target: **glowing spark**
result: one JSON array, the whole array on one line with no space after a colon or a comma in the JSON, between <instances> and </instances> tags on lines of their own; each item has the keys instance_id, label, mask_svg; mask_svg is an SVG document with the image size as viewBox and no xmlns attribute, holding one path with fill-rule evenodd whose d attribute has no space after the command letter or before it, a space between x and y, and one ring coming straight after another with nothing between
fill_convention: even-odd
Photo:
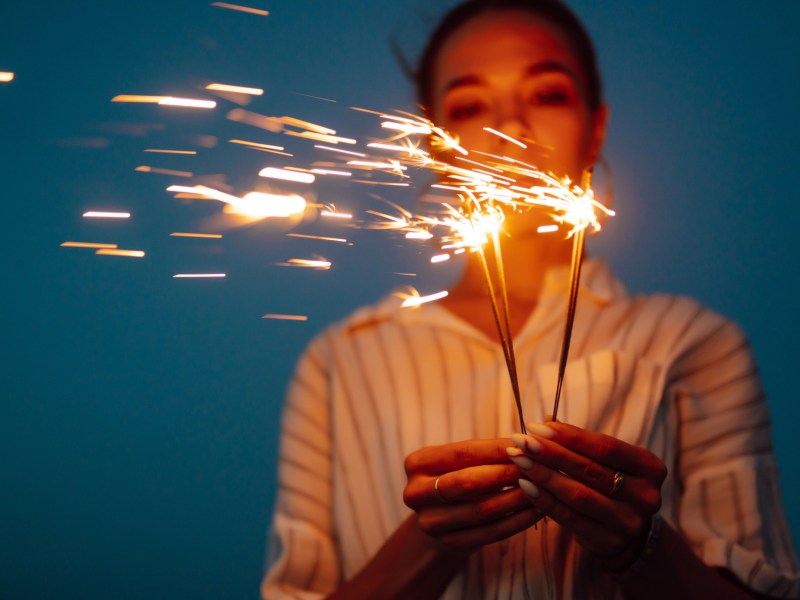
<instances>
[{"instance_id":1,"label":"glowing spark","mask_svg":"<svg viewBox=\"0 0 800 600\"><path fill-rule=\"evenodd\" d=\"M401 305L402 308L416 307L422 304L438 300L447 296L449 292L444 291L425 296L419 296L417 292L414 289L414 294L405 298Z\"/></svg>"},{"instance_id":2,"label":"glowing spark","mask_svg":"<svg viewBox=\"0 0 800 600\"><path fill-rule=\"evenodd\" d=\"M223 236L220 234L208 234L192 233L178 232L174 232L169 235L175 237L199 238L216 239L221 239Z\"/></svg>"},{"instance_id":3,"label":"glowing spark","mask_svg":"<svg viewBox=\"0 0 800 600\"><path fill-rule=\"evenodd\" d=\"M98 249L116 249L118 244L91 243L81 242L65 242L59 245L62 247L85 248Z\"/></svg>"},{"instance_id":4,"label":"glowing spark","mask_svg":"<svg viewBox=\"0 0 800 600\"><path fill-rule=\"evenodd\" d=\"M316 174L323 175L328 175L349 177L353 174L346 171L342 171L322 169L312 169L311 172Z\"/></svg>"},{"instance_id":5,"label":"glowing spark","mask_svg":"<svg viewBox=\"0 0 800 600\"><path fill-rule=\"evenodd\" d=\"M413 273L399 272L393 272L393 274L401 276L416 277L417 275Z\"/></svg>"},{"instance_id":6,"label":"glowing spark","mask_svg":"<svg viewBox=\"0 0 800 600\"><path fill-rule=\"evenodd\" d=\"M269 11L238 5L222 2L212 2L211 5L221 8L253 14L261 16L269 16Z\"/></svg>"},{"instance_id":7,"label":"glowing spark","mask_svg":"<svg viewBox=\"0 0 800 600\"><path fill-rule=\"evenodd\" d=\"M384 122L380 125L386 129L399 131L406 135L411 135L415 134L422 135L429 135L433 132L430 127L393 122Z\"/></svg>"},{"instance_id":8,"label":"glowing spark","mask_svg":"<svg viewBox=\"0 0 800 600\"><path fill-rule=\"evenodd\" d=\"M211 91L217 91L234 93L258 96L264 95L264 90L262 89L217 83L213 83L206 86L205 89Z\"/></svg>"},{"instance_id":9,"label":"glowing spark","mask_svg":"<svg viewBox=\"0 0 800 600\"><path fill-rule=\"evenodd\" d=\"M13 72L0 72L0 82L10 82L14 79L15 75Z\"/></svg>"},{"instance_id":10,"label":"glowing spark","mask_svg":"<svg viewBox=\"0 0 800 600\"><path fill-rule=\"evenodd\" d=\"M279 151L283 151L285 148L282 146L278 146L236 139L228 140L230 144L231 143L249 146L261 149Z\"/></svg>"},{"instance_id":11,"label":"glowing spark","mask_svg":"<svg viewBox=\"0 0 800 600\"><path fill-rule=\"evenodd\" d=\"M332 263L326 260L308 259L301 259L293 258L284 263L276 263L276 266L298 267L305 268L310 268L318 270L327 270L331 268Z\"/></svg>"},{"instance_id":12,"label":"glowing spark","mask_svg":"<svg viewBox=\"0 0 800 600\"><path fill-rule=\"evenodd\" d=\"M144 152L153 153L175 154L180 155L195 155L198 153L195 151L178 150L162 149L145 149Z\"/></svg>"},{"instance_id":13,"label":"glowing spark","mask_svg":"<svg viewBox=\"0 0 800 600\"><path fill-rule=\"evenodd\" d=\"M482 128L486 131L504 139L513 143L525 149L529 146L501 132L489 127Z\"/></svg>"},{"instance_id":14,"label":"glowing spark","mask_svg":"<svg viewBox=\"0 0 800 600\"><path fill-rule=\"evenodd\" d=\"M115 212L93 211L89 211L82 214L83 218L105 218L126 219L131 217L131 213L123 212Z\"/></svg>"},{"instance_id":15,"label":"glowing spark","mask_svg":"<svg viewBox=\"0 0 800 600\"><path fill-rule=\"evenodd\" d=\"M339 143L354 144L358 143L355 139L323 134L311 131L296 132L290 131L283 132L287 135L335 144Z\"/></svg>"},{"instance_id":16,"label":"glowing spark","mask_svg":"<svg viewBox=\"0 0 800 600\"><path fill-rule=\"evenodd\" d=\"M288 217L302 214L305 210L307 203L305 199L297 195L281 195L258 192L250 192L243 197L242 201L232 206L235 213L258 218L271 217Z\"/></svg>"},{"instance_id":17,"label":"glowing spark","mask_svg":"<svg viewBox=\"0 0 800 600\"><path fill-rule=\"evenodd\" d=\"M312 239L316 240L336 242L343 243L347 243L347 240L343 238L338 238L318 236L304 234L288 233L286 237L291 237L307 239Z\"/></svg>"},{"instance_id":18,"label":"glowing spark","mask_svg":"<svg viewBox=\"0 0 800 600\"><path fill-rule=\"evenodd\" d=\"M112 102L125 103L153 103L157 104L168 97L163 96L142 95L116 95L111 100Z\"/></svg>"},{"instance_id":19,"label":"glowing spark","mask_svg":"<svg viewBox=\"0 0 800 600\"><path fill-rule=\"evenodd\" d=\"M393 162L359 161L348 161L346 165L365 167L365 168L384 169L406 171L408 167L402 166L399 163Z\"/></svg>"},{"instance_id":20,"label":"glowing spark","mask_svg":"<svg viewBox=\"0 0 800 600\"><path fill-rule=\"evenodd\" d=\"M135 171L139 172L143 172L167 175L171 176L188 178L193 176L192 172L168 169L153 167L145 165L135 167Z\"/></svg>"},{"instance_id":21,"label":"glowing spark","mask_svg":"<svg viewBox=\"0 0 800 600\"><path fill-rule=\"evenodd\" d=\"M166 97L158 101L158 105L206 109L212 109L216 107L216 102L214 101L196 99L175 97Z\"/></svg>"},{"instance_id":22,"label":"glowing spark","mask_svg":"<svg viewBox=\"0 0 800 600\"><path fill-rule=\"evenodd\" d=\"M537 232L540 233L549 233L558 231L559 226L554 224L552 225L544 225L537 228Z\"/></svg>"},{"instance_id":23,"label":"glowing spark","mask_svg":"<svg viewBox=\"0 0 800 600\"><path fill-rule=\"evenodd\" d=\"M332 103L336 103L337 101L335 100L308 94L301 93L297 92L292 92L293 94L302 96L310 98L324 101Z\"/></svg>"},{"instance_id":24,"label":"glowing spark","mask_svg":"<svg viewBox=\"0 0 800 600\"><path fill-rule=\"evenodd\" d=\"M337 131L317 124L292 117L284 116L283 117L275 118L275 120L284 124L298 128L325 135L335 135Z\"/></svg>"},{"instance_id":25,"label":"glowing spark","mask_svg":"<svg viewBox=\"0 0 800 600\"><path fill-rule=\"evenodd\" d=\"M277 314L268 314L263 314L262 319L286 320L291 321L307 321L309 316L301 315Z\"/></svg>"},{"instance_id":26,"label":"glowing spark","mask_svg":"<svg viewBox=\"0 0 800 600\"><path fill-rule=\"evenodd\" d=\"M451 258L449 254L439 254L441 255L436 255L432 257L431 256L430 262L433 263L438 263L442 262L447 261Z\"/></svg>"},{"instance_id":27,"label":"glowing spark","mask_svg":"<svg viewBox=\"0 0 800 600\"><path fill-rule=\"evenodd\" d=\"M366 154L335 148L320 145L316 145L313 147L320 149L339 153L353 156L365 158Z\"/></svg>"},{"instance_id":28,"label":"glowing spark","mask_svg":"<svg viewBox=\"0 0 800 600\"><path fill-rule=\"evenodd\" d=\"M316 179L314 175L312 174L281 169L270 167L262 169L259 173L259 176L263 177L295 182L300 183L313 183Z\"/></svg>"},{"instance_id":29,"label":"glowing spark","mask_svg":"<svg viewBox=\"0 0 800 600\"><path fill-rule=\"evenodd\" d=\"M421 230L419 231L412 231L407 233L405 237L408 239L426 240L430 239L434 237L432 233L427 231Z\"/></svg>"},{"instance_id":30,"label":"glowing spark","mask_svg":"<svg viewBox=\"0 0 800 600\"><path fill-rule=\"evenodd\" d=\"M323 217L342 219L352 219L352 214L345 213L341 213L330 211L324 210L319 213Z\"/></svg>"},{"instance_id":31,"label":"glowing spark","mask_svg":"<svg viewBox=\"0 0 800 600\"><path fill-rule=\"evenodd\" d=\"M173 278L225 278L227 274L223 273L183 273L173 275Z\"/></svg>"},{"instance_id":32,"label":"glowing spark","mask_svg":"<svg viewBox=\"0 0 800 600\"><path fill-rule=\"evenodd\" d=\"M281 132L284 126L273 118L264 116L257 113L239 108L230 111L226 116L227 119L263 129L275 133Z\"/></svg>"},{"instance_id":33,"label":"glowing spark","mask_svg":"<svg viewBox=\"0 0 800 600\"><path fill-rule=\"evenodd\" d=\"M141 258L145 256L145 252L136 250L108 249L98 249L96 252L97 255L118 256L122 257Z\"/></svg>"}]
</instances>

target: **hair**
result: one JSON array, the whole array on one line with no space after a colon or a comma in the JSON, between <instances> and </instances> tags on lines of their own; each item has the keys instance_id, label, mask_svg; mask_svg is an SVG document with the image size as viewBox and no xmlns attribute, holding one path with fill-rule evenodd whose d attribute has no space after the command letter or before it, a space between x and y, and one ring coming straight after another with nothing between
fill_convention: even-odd
<instances>
[{"instance_id":1,"label":"hair","mask_svg":"<svg viewBox=\"0 0 800 600\"><path fill-rule=\"evenodd\" d=\"M596 53L592 41L583 25L570 8L560 0L467 0L451 10L442 18L430 37L419 59L416 70L406 69L415 83L418 101L423 109L430 112L433 105L433 70L435 61L445 42L458 28L471 19L485 12L501 9L511 9L527 11L543 18L560 27L569 39L582 66L587 83L586 92L586 100L591 110L596 110L602 102L602 84L597 63Z\"/></svg>"}]
</instances>

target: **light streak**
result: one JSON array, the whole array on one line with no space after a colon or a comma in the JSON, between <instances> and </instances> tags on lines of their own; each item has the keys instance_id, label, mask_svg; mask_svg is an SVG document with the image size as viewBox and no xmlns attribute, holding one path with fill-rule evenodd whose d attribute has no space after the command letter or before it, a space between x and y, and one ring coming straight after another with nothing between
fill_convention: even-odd
<instances>
[{"instance_id":1,"label":"light streak","mask_svg":"<svg viewBox=\"0 0 800 600\"><path fill-rule=\"evenodd\" d=\"M180 273L172 276L172 278L179 279L185 279L208 278L225 278L227 274L223 273Z\"/></svg>"},{"instance_id":2,"label":"light streak","mask_svg":"<svg viewBox=\"0 0 800 600\"><path fill-rule=\"evenodd\" d=\"M230 10L243 12L256 15L263 16L269 16L269 11L233 4L222 2L212 2L211 5L217 7Z\"/></svg>"},{"instance_id":3,"label":"light streak","mask_svg":"<svg viewBox=\"0 0 800 600\"><path fill-rule=\"evenodd\" d=\"M96 255L101 255L114 256L136 258L141 258L145 256L145 251L135 250L111 249L102 248L96 251Z\"/></svg>"},{"instance_id":4,"label":"light streak","mask_svg":"<svg viewBox=\"0 0 800 600\"><path fill-rule=\"evenodd\" d=\"M298 238L319 240L324 241L328 241L342 243L347 243L347 239L310 235L306 234L288 233L286 237L293 237Z\"/></svg>"},{"instance_id":5,"label":"light streak","mask_svg":"<svg viewBox=\"0 0 800 600\"><path fill-rule=\"evenodd\" d=\"M98 249L114 249L118 248L117 244L94 243L82 242L65 242L59 245L62 247L83 248Z\"/></svg>"},{"instance_id":6,"label":"light streak","mask_svg":"<svg viewBox=\"0 0 800 600\"><path fill-rule=\"evenodd\" d=\"M422 230L417 231L411 231L405 234L405 238L407 239L426 240L431 239L435 236L428 231Z\"/></svg>"},{"instance_id":7,"label":"light streak","mask_svg":"<svg viewBox=\"0 0 800 600\"><path fill-rule=\"evenodd\" d=\"M131 213L125 212L116 212L94 211L88 211L81 215L85 218L103 218L122 219L126 219L131 217Z\"/></svg>"},{"instance_id":8,"label":"light streak","mask_svg":"<svg viewBox=\"0 0 800 600\"><path fill-rule=\"evenodd\" d=\"M302 315L280 314L272 314L268 313L263 315L261 319L285 320L290 321L307 321L309 316Z\"/></svg>"},{"instance_id":9,"label":"light streak","mask_svg":"<svg viewBox=\"0 0 800 600\"><path fill-rule=\"evenodd\" d=\"M196 233L178 232L169 233L171 237L201 238L210 239L221 239L224 237L220 234L206 234Z\"/></svg>"},{"instance_id":10,"label":"light streak","mask_svg":"<svg viewBox=\"0 0 800 600\"><path fill-rule=\"evenodd\" d=\"M158 101L158 104L164 106L169 106L193 108L204 109L212 109L216 107L216 102L214 101L197 99L174 97L165 97Z\"/></svg>"},{"instance_id":11,"label":"light streak","mask_svg":"<svg viewBox=\"0 0 800 600\"><path fill-rule=\"evenodd\" d=\"M331 262L324 259L303 259L293 258L283 263L274 263L278 266L309 268L320 270L328 270L332 266Z\"/></svg>"},{"instance_id":12,"label":"light streak","mask_svg":"<svg viewBox=\"0 0 800 600\"><path fill-rule=\"evenodd\" d=\"M292 117L286 116L274 118L275 120L287 125L324 135L336 135L336 130L313 123Z\"/></svg>"},{"instance_id":13,"label":"light streak","mask_svg":"<svg viewBox=\"0 0 800 600\"><path fill-rule=\"evenodd\" d=\"M401 303L401 307L405 308L416 307L422 304L442 299L448 295L448 291L443 291L425 296L420 296L414 289L411 296L405 297L404 301Z\"/></svg>"},{"instance_id":14,"label":"light streak","mask_svg":"<svg viewBox=\"0 0 800 600\"><path fill-rule=\"evenodd\" d=\"M193 176L192 172L169 169L148 166L146 165L142 165L135 168L135 171L139 172L143 172L159 174L180 177L188 178Z\"/></svg>"},{"instance_id":15,"label":"light streak","mask_svg":"<svg viewBox=\"0 0 800 600\"><path fill-rule=\"evenodd\" d=\"M163 96L143 95L116 95L111 100L112 102L123 103L153 103L157 104L168 97Z\"/></svg>"},{"instance_id":16,"label":"light streak","mask_svg":"<svg viewBox=\"0 0 800 600\"><path fill-rule=\"evenodd\" d=\"M515 144L519 146L524 149L527 149L527 145L517 140L510 136L492 128L488 127L484 127L483 129L488 132L502 138Z\"/></svg>"},{"instance_id":17,"label":"light streak","mask_svg":"<svg viewBox=\"0 0 800 600\"><path fill-rule=\"evenodd\" d=\"M211 91L216 91L233 93L260 96L264 94L264 89L239 86L219 83L211 83L206 86L205 89Z\"/></svg>"},{"instance_id":18,"label":"light streak","mask_svg":"<svg viewBox=\"0 0 800 600\"><path fill-rule=\"evenodd\" d=\"M447 261L451 258L449 254L439 254L441 255L436 255L432 257L431 256L430 262L433 263L438 263L442 262Z\"/></svg>"},{"instance_id":19,"label":"light streak","mask_svg":"<svg viewBox=\"0 0 800 600\"><path fill-rule=\"evenodd\" d=\"M411 277L415 277L418 275L414 273L398 272L393 272L394 275L405 276Z\"/></svg>"},{"instance_id":20,"label":"light streak","mask_svg":"<svg viewBox=\"0 0 800 600\"><path fill-rule=\"evenodd\" d=\"M267 150L282 151L286 149L282 146L279 146L260 143L243 140L235 139L230 139L229 143L244 145Z\"/></svg>"},{"instance_id":21,"label":"light streak","mask_svg":"<svg viewBox=\"0 0 800 600\"><path fill-rule=\"evenodd\" d=\"M364 158L368 155L362 153L351 151L346 150L338 148L333 148L321 145L316 145L313 147L320 149L333 152Z\"/></svg>"},{"instance_id":22,"label":"light streak","mask_svg":"<svg viewBox=\"0 0 800 600\"><path fill-rule=\"evenodd\" d=\"M312 169L311 172L316 174L323 175L327 175L348 177L352 176L352 173L346 171L342 171L323 169Z\"/></svg>"},{"instance_id":23,"label":"light streak","mask_svg":"<svg viewBox=\"0 0 800 600\"><path fill-rule=\"evenodd\" d=\"M358 143L355 139L319 133L311 131L296 132L290 131L284 131L284 134L287 135L335 144L339 143L354 144Z\"/></svg>"},{"instance_id":24,"label":"light streak","mask_svg":"<svg viewBox=\"0 0 800 600\"><path fill-rule=\"evenodd\" d=\"M334 211L324 210L320 212L320 216L329 218L344 219L352 219L353 215L348 213L339 213Z\"/></svg>"},{"instance_id":25,"label":"light streak","mask_svg":"<svg viewBox=\"0 0 800 600\"><path fill-rule=\"evenodd\" d=\"M0 82L7 83L5 82L10 82L14 79L15 75L13 72L1 72L0 70Z\"/></svg>"},{"instance_id":26,"label":"light streak","mask_svg":"<svg viewBox=\"0 0 800 600\"><path fill-rule=\"evenodd\" d=\"M250 192L244 196L241 202L232 206L237 214L259 218L272 217L283 218L302 214L305 210L307 203L303 197L296 195L282 195L257 192Z\"/></svg>"},{"instance_id":27,"label":"light streak","mask_svg":"<svg viewBox=\"0 0 800 600\"><path fill-rule=\"evenodd\" d=\"M283 131L283 124L277 121L273 118L264 116L257 113L240 108L236 108L227 113L226 118L235 122L240 122L251 126L256 127L275 133Z\"/></svg>"},{"instance_id":28,"label":"light streak","mask_svg":"<svg viewBox=\"0 0 800 600\"><path fill-rule=\"evenodd\" d=\"M558 231L559 227L555 224L550 224L552 225L547 225L539 226L537 229L537 233L550 233Z\"/></svg>"},{"instance_id":29,"label":"light streak","mask_svg":"<svg viewBox=\"0 0 800 600\"><path fill-rule=\"evenodd\" d=\"M304 183L309 184L314 182L316 178L313 174L281 169L270 167L266 167L259 172L259 176L263 177L288 181L299 183Z\"/></svg>"},{"instance_id":30,"label":"light streak","mask_svg":"<svg viewBox=\"0 0 800 600\"><path fill-rule=\"evenodd\" d=\"M197 151L178 150L164 149L145 149L144 152L153 153L173 154L180 155L196 155Z\"/></svg>"}]
</instances>

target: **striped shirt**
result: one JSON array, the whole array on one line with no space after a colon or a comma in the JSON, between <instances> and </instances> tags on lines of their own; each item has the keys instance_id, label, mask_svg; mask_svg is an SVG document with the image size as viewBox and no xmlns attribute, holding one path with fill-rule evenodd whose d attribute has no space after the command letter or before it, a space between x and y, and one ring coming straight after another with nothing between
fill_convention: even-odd
<instances>
[{"instance_id":1,"label":"striped shirt","mask_svg":"<svg viewBox=\"0 0 800 600\"><path fill-rule=\"evenodd\" d=\"M498 438L515 432L516 411L500 345L436 303L401 310L398 298L390 297L328 328L308 345L289 387L283 416L278 493L270 536L271 562L261 588L263 599L320 599L360 571L411 511L403 503L404 457L422 447L467 439ZM754 591L778 597L800 598L800 577L781 503L767 405L748 343L737 326L688 298L662 295L630 297L601 260L588 260L584 269L559 419L651 449L670 469L663 487L662 517L685 536L694 552L709 566L725 568ZM488 545L472 555L464 569L454 577L441 598L448 600L499 598L593 599L622 597L612 581L566 531L550 520L501 542ZM565 268L548 271L540 301L514 341L526 420L541 420L552 410L569 275Z\"/></svg>"}]
</instances>

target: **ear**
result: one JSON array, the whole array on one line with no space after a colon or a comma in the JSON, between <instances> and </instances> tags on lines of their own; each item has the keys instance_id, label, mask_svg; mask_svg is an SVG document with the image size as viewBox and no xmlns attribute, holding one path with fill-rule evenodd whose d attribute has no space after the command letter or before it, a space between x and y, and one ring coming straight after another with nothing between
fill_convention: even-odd
<instances>
[{"instance_id":1,"label":"ear","mask_svg":"<svg viewBox=\"0 0 800 600\"><path fill-rule=\"evenodd\" d=\"M587 150L587 160L589 166L594 165L598 158L605 140L610 111L606 104L600 104L595 112Z\"/></svg>"}]
</instances>

